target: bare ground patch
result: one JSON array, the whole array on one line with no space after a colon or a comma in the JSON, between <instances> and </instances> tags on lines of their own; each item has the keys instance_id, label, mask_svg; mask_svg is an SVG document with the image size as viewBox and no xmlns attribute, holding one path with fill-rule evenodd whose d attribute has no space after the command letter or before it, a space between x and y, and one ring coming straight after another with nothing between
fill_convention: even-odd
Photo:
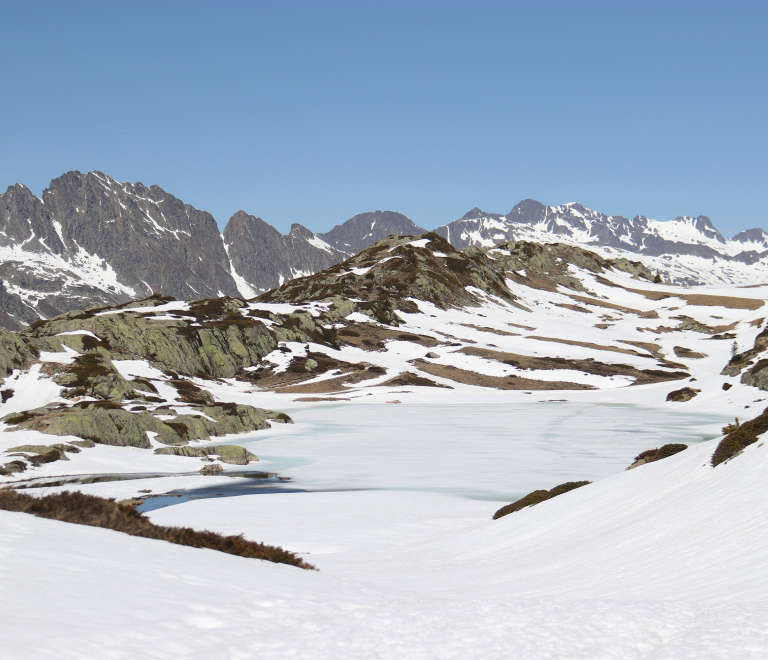
<instances>
[{"instance_id":1,"label":"bare ground patch","mask_svg":"<svg viewBox=\"0 0 768 660\"><path fill-rule=\"evenodd\" d=\"M694 294L672 293L657 291L652 291L633 289L624 287L626 290L643 296L651 300L657 301L669 298L678 298L686 301L689 305L696 306L717 306L732 309L739 309L754 310L758 309L764 305L764 301L759 299L744 298L731 296L722 296L706 294Z\"/></svg>"},{"instance_id":2,"label":"bare ground patch","mask_svg":"<svg viewBox=\"0 0 768 660\"><path fill-rule=\"evenodd\" d=\"M638 369L629 365L602 363L592 359L582 360L551 357L535 357L474 347L465 347L458 352L490 359L522 369L541 370L567 369L595 375L608 377L617 376L627 376L635 379L634 385L647 384L689 378L690 374L684 371L666 371L655 369Z\"/></svg>"},{"instance_id":3,"label":"bare ground patch","mask_svg":"<svg viewBox=\"0 0 768 660\"><path fill-rule=\"evenodd\" d=\"M518 333L514 333L494 328L465 323L458 324L459 325L477 330L479 331L491 333L498 335L507 336L522 336Z\"/></svg>"},{"instance_id":4,"label":"bare ground patch","mask_svg":"<svg viewBox=\"0 0 768 660\"><path fill-rule=\"evenodd\" d=\"M430 348L444 344L436 338L367 323L358 323L339 330L336 335L340 344L353 346L368 351L384 351L386 341L409 341Z\"/></svg>"},{"instance_id":5,"label":"bare ground patch","mask_svg":"<svg viewBox=\"0 0 768 660\"><path fill-rule=\"evenodd\" d=\"M557 343L582 347L597 350L612 352L627 354L640 357L651 357L642 354L634 350L582 341L529 335L528 334L527 338L541 341Z\"/></svg>"},{"instance_id":6,"label":"bare ground patch","mask_svg":"<svg viewBox=\"0 0 768 660\"><path fill-rule=\"evenodd\" d=\"M515 376L501 377L485 375L469 370L462 369L454 366L431 363L418 359L412 362L421 370L432 375L468 385L493 388L503 390L587 390L596 389L592 386L562 381L543 381Z\"/></svg>"}]
</instances>

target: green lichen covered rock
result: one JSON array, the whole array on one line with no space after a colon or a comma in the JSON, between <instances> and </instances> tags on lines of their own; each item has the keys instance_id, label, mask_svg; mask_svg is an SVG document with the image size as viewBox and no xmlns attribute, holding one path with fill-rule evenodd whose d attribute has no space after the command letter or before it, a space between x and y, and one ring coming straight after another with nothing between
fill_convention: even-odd
<instances>
[{"instance_id":1,"label":"green lichen covered rock","mask_svg":"<svg viewBox=\"0 0 768 660\"><path fill-rule=\"evenodd\" d=\"M188 447L190 446L159 448L153 453L158 454L197 457L219 456L221 462L231 464L242 465L246 465L251 461L259 461L257 456L243 447L235 445L216 445L218 446L200 447Z\"/></svg>"},{"instance_id":2,"label":"green lichen covered rock","mask_svg":"<svg viewBox=\"0 0 768 660\"><path fill-rule=\"evenodd\" d=\"M0 380L4 378L14 370L19 368L37 358L39 354L38 350L23 340L20 336L13 332L4 329L0 329Z\"/></svg>"},{"instance_id":3,"label":"green lichen covered rock","mask_svg":"<svg viewBox=\"0 0 768 660\"><path fill-rule=\"evenodd\" d=\"M179 415L169 409L161 408L154 411L130 412L107 402L84 402L74 406L47 407L6 416L2 421L11 426L8 431L26 429L59 436L73 436L95 443L117 446L129 446L141 448L151 448L148 432L159 442L169 445L185 445L191 441L202 440L234 433L240 433L269 428L269 420L284 423L293 421L286 415L245 405L231 404L218 404L192 407L189 414ZM158 418L175 415L171 420Z\"/></svg>"},{"instance_id":4,"label":"green lichen covered rock","mask_svg":"<svg viewBox=\"0 0 768 660\"><path fill-rule=\"evenodd\" d=\"M114 313L104 313L104 309L98 311L70 313L33 324L23 333L33 340L44 337L54 337L79 352L108 351L112 359L144 359L186 375L205 375L215 377L232 377L243 368L257 364L261 358L276 348L277 340L262 322L241 314L240 309L246 304L238 299L222 298L191 303L189 311L155 318L152 312L132 310L124 306ZM98 339L85 334L59 335L65 332L75 332L81 329L95 335Z\"/></svg>"}]
</instances>

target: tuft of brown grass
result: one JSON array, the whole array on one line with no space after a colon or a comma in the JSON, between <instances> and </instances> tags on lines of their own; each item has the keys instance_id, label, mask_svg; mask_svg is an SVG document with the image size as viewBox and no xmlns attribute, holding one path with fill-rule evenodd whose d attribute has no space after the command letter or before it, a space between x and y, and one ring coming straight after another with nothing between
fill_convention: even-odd
<instances>
[{"instance_id":1,"label":"tuft of brown grass","mask_svg":"<svg viewBox=\"0 0 768 660\"><path fill-rule=\"evenodd\" d=\"M712 456L711 461L712 466L715 467L721 463L733 457L740 452L746 447L756 442L759 436L766 431L768 431L768 409L767 407L761 415L740 425L722 439Z\"/></svg>"},{"instance_id":2,"label":"tuft of brown grass","mask_svg":"<svg viewBox=\"0 0 768 660\"><path fill-rule=\"evenodd\" d=\"M197 548L205 548L239 556L292 565L305 569L316 570L314 566L307 563L293 553L281 548L247 540L242 535L226 536L210 531L199 531L189 528L160 526L153 523L129 505L75 491L58 493L38 498L9 489L1 489L0 494L0 509L31 514L39 517L109 529L140 537L154 539Z\"/></svg>"},{"instance_id":3,"label":"tuft of brown grass","mask_svg":"<svg viewBox=\"0 0 768 660\"><path fill-rule=\"evenodd\" d=\"M686 444L672 443L661 447L644 451L635 457L633 463L643 460L647 463L654 462L668 457L678 453L688 448Z\"/></svg>"},{"instance_id":4,"label":"tuft of brown grass","mask_svg":"<svg viewBox=\"0 0 768 660\"><path fill-rule=\"evenodd\" d=\"M590 484L590 481L580 481L578 482L567 482L557 486L550 490L537 490L528 494L516 502L506 505L498 510L492 518L495 520L526 507L532 506L580 487Z\"/></svg>"}]
</instances>

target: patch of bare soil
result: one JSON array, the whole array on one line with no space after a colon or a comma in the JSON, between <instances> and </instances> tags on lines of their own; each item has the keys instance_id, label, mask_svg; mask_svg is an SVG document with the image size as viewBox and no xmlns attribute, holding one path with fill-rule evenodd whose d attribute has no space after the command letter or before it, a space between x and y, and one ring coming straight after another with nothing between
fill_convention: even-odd
<instances>
[{"instance_id":1,"label":"patch of bare soil","mask_svg":"<svg viewBox=\"0 0 768 660\"><path fill-rule=\"evenodd\" d=\"M573 294L568 294L569 297L577 302L580 302L588 305L606 308L616 310L625 313L629 313L639 315L644 315L642 311L635 309L612 303L606 301L601 299L584 296Z\"/></svg>"},{"instance_id":2,"label":"patch of bare soil","mask_svg":"<svg viewBox=\"0 0 768 660\"><path fill-rule=\"evenodd\" d=\"M553 282L550 278L531 272L525 276L513 271L507 271L505 274L507 278L520 285L539 290L543 290L553 292L557 292L557 283Z\"/></svg>"},{"instance_id":3,"label":"patch of bare soil","mask_svg":"<svg viewBox=\"0 0 768 660\"><path fill-rule=\"evenodd\" d=\"M467 339L462 338L458 338L453 335L440 331L434 330L435 333L452 340L456 342L461 342L471 344L476 344L477 342Z\"/></svg>"},{"instance_id":4,"label":"patch of bare soil","mask_svg":"<svg viewBox=\"0 0 768 660\"><path fill-rule=\"evenodd\" d=\"M592 386L562 381L544 381L513 376L505 377L490 376L452 366L431 363L419 359L412 361L420 369L432 375L452 380L460 383L474 386L495 388L501 390L583 390L596 389Z\"/></svg>"},{"instance_id":5,"label":"patch of bare soil","mask_svg":"<svg viewBox=\"0 0 768 660\"><path fill-rule=\"evenodd\" d=\"M350 401L352 398L335 397L337 398L329 397L300 397L292 401L297 402L323 402L346 401Z\"/></svg>"},{"instance_id":6,"label":"patch of bare soil","mask_svg":"<svg viewBox=\"0 0 768 660\"><path fill-rule=\"evenodd\" d=\"M763 323L765 320L764 316L763 318L755 319L751 321L750 320L750 325L754 327L760 327Z\"/></svg>"},{"instance_id":7,"label":"patch of bare soil","mask_svg":"<svg viewBox=\"0 0 768 660\"><path fill-rule=\"evenodd\" d=\"M554 303L556 306L578 312L585 313L592 313L592 310L587 309L583 307L577 305L573 305L565 303Z\"/></svg>"},{"instance_id":8,"label":"patch of bare soil","mask_svg":"<svg viewBox=\"0 0 768 660\"><path fill-rule=\"evenodd\" d=\"M311 352L307 355L298 355L293 357L287 369L283 372L275 373L269 368L262 371L241 372L238 376L256 384L261 388L270 389L280 388L314 379L321 375L330 371L337 371L341 374L371 373L371 378L386 373L384 369L363 363L348 363L322 353Z\"/></svg>"},{"instance_id":9,"label":"patch of bare soil","mask_svg":"<svg viewBox=\"0 0 768 660\"><path fill-rule=\"evenodd\" d=\"M636 379L634 385L648 384L689 378L690 374L684 371L666 371L650 369L638 369L629 365L621 364L609 364L590 359L583 360L549 357L535 357L474 347L465 347L458 352L490 359L522 369L542 370L566 369L608 377L619 375L626 376Z\"/></svg>"},{"instance_id":10,"label":"patch of bare soil","mask_svg":"<svg viewBox=\"0 0 768 660\"><path fill-rule=\"evenodd\" d=\"M523 329L530 331L534 331L537 329L534 327L528 326L520 324L509 322L507 322L507 325Z\"/></svg>"},{"instance_id":11,"label":"patch of bare soil","mask_svg":"<svg viewBox=\"0 0 768 660\"><path fill-rule=\"evenodd\" d=\"M606 329L615 324L607 323L598 323L593 326L599 329Z\"/></svg>"},{"instance_id":12,"label":"patch of bare soil","mask_svg":"<svg viewBox=\"0 0 768 660\"><path fill-rule=\"evenodd\" d=\"M694 351L690 349L683 347L679 346L675 346L673 349L676 356L681 358L698 359L709 357L706 354Z\"/></svg>"},{"instance_id":13,"label":"patch of bare soil","mask_svg":"<svg viewBox=\"0 0 768 660\"><path fill-rule=\"evenodd\" d=\"M647 331L653 333L657 334L675 332L679 332L682 330L679 328L673 328L665 326L659 326L656 328L647 327L643 328L639 327L636 329L641 332Z\"/></svg>"},{"instance_id":14,"label":"patch of bare soil","mask_svg":"<svg viewBox=\"0 0 768 660\"><path fill-rule=\"evenodd\" d=\"M706 294L693 294L671 293L659 291L650 291L626 288L627 292L628 291L642 295L651 300L656 301L674 297L685 300L689 305L696 306L718 306L733 309L741 309L754 310L758 309L764 305L764 300L726 296L722 296Z\"/></svg>"},{"instance_id":15,"label":"patch of bare soil","mask_svg":"<svg viewBox=\"0 0 768 660\"><path fill-rule=\"evenodd\" d=\"M337 334L337 339L340 344L353 346L369 351L385 351L385 342L394 340L414 342L429 348L441 345L443 342L435 338L398 330L394 328L365 323L358 323L339 330Z\"/></svg>"},{"instance_id":16,"label":"patch of bare soil","mask_svg":"<svg viewBox=\"0 0 768 660\"><path fill-rule=\"evenodd\" d=\"M542 341L564 344L582 347L597 350L621 353L642 357L650 357L633 350L617 347L596 344L594 343L575 340L528 335L527 338Z\"/></svg>"},{"instance_id":17,"label":"patch of bare soil","mask_svg":"<svg viewBox=\"0 0 768 660\"><path fill-rule=\"evenodd\" d=\"M471 328L479 331L492 333L494 334L506 336L520 336L520 333L514 333L494 328L465 323L462 323L458 325Z\"/></svg>"},{"instance_id":18,"label":"patch of bare soil","mask_svg":"<svg viewBox=\"0 0 768 660\"><path fill-rule=\"evenodd\" d=\"M380 385L383 386L389 387L412 386L417 386L436 387L454 389L447 385L440 384L411 372L404 372Z\"/></svg>"},{"instance_id":19,"label":"patch of bare soil","mask_svg":"<svg viewBox=\"0 0 768 660\"><path fill-rule=\"evenodd\" d=\"M618 340L622 343L628 344L647 351L657 359L664 359L665 357L661 350L661 346L655 343L629 340Z\"/></svg>"},{"instance_id":20,"label":"patch of bare soil","mask_svg":"<svg viewBox=\"0 0 768 660\"><path fill-rule=\"evenodd\" d=\"M312 394L341 392L345 392L345 386L356 384L369 379L377 378L382 375L377 371L366 370L351 373L316 382L307 382L295 385L290 385L282 387L272 387L274 391L281 393Z\"/></svg>"}]
</instances>

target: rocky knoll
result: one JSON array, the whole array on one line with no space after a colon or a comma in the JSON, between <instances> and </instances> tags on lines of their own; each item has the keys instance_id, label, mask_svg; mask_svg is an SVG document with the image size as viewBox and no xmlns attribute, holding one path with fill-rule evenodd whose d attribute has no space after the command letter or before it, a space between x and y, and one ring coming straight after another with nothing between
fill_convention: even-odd
<instances>
[{"instance_id":1,"label":"rocky knoll","mask_svg":"<svg viewBox=\"0 0 768 660\"><path fill-rule=\"evenodd\" d=\"M616 270L626 272L637 278L654 281L655 277L642 263L625 259L608 259L588 250L563 243L546 244L523 241L508 241L483 250L493 259L495 268L502 273L506 273L519 283L534 287L555 291L559 285L580 292L588 292L581 279L569 273L569 265L597 274Z\"/></svg>"},{"instance_id":2,"label":"rocky knoll","mask_svg":"<svg viewBox=\"0 0 768 660\"><path fill-rule=\"evenodd\" d=\"M437 234L427 233L420 236L390 236L380 240L351 258L317 274L296 279L258 297L260 302L287 302L296 303L337 299L356 300L349 312L356 310L384 324L399 325L402 321L395 311L418 312L418 306L413 300L427 301L441 308L470 306L479 304L481 295L488 294L516 304L516 299L489 257L479 249L458 250Z\"/></svg>"},{"instance_id":3,"label":"rocky knoll","mask_svg":"<svg viewBox=\"0 0 768 660\"><path fill-rule=\"evenodd\" d=\"M5 377L11 370L35 364L42 352L77 352L71 358L42 362L40 372L62 387L60 395L64 400L40 408L9 414L1 420L12 430L32 430L52 435L79 437L84 443L151 448L155 442L175 447L214 437L268 428L270 422L286 423L291 421L287 415L250 406L218 402L191 379L229 378L244 373L246 368L256 365L282 341L328 341L327 330L318 325L310 314L300 313L275 317L281 327L272 330L260 319L249 316L244 301L228 297L182 304L157 295L148 299L120 306L67 313L46 321L38 321L21 333L0 331L0 368ZM147 361L162 376L128 378L121 374L114 361L127 359ZM27 457L30 466L66 458L67 449L42 446L28 456L19 450L12 453ZM5 464L5 473L19 471L29 466L21 459ZM13 397L13 390L3 390L3 396ZM250 459L246 454L236 460Z\"/></svg>"},{"instance_id":4,"label":"rocky knoll","mask_svg":"<svg viewBox=\"0 0 768 660\"><path fill-rule=\"evenodd\" d=\"M740 379L743 384L756 387L762 390L768 390L768 359L763 357L768 347L768 325L756 337L752 348L742 352L735 353L721 373L728 376L736 376L741 375Z\"/></svg>"}]
</instances>

